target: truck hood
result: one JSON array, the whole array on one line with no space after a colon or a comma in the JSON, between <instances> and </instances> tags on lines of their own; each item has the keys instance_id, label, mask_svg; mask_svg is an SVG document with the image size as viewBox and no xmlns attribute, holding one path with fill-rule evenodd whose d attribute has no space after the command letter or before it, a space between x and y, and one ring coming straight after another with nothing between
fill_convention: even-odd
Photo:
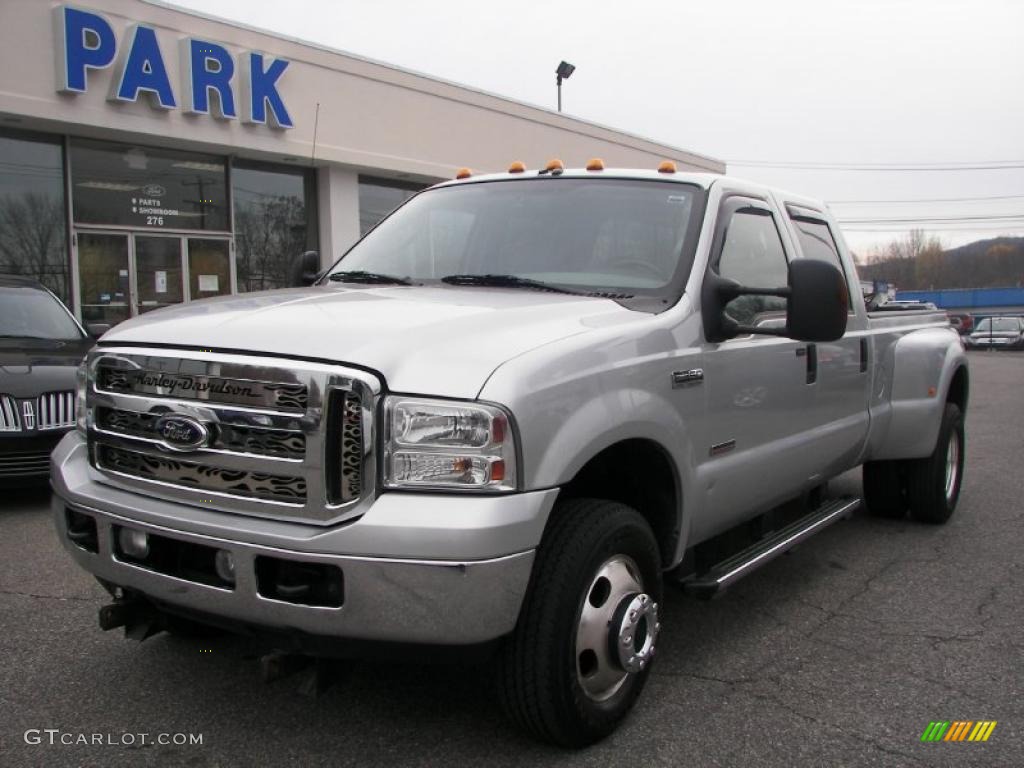
<instances>
[{"instance_id":1,"label":"truck hood","mask_svg":"<svg viewBox=\"0 0 1024 768\"><path fill-rule=\"evenodd\" d=\"M612 300L527 290L454 286L360 286L327 285L219 297L155 311L122 323L103 336L101 346L120 343L174 345L298 357L362 366L382 374L390 391L467 398L475 397L491 373L503 362L548 343L600 326L636 322L650 315L626 309Z\"/></svg>"}]
</instances>

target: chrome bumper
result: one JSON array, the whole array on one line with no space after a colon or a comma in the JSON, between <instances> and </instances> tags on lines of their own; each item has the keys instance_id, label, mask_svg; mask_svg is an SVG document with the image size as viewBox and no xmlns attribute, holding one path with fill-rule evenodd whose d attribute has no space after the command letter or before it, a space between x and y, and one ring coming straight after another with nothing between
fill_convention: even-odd
<instances>
[{"instance_id":1,"label":"chrome bumper","mask_svg":"<svg viewBox=\"0 0 1024 768\"><path fill-rule=\"evenodd\" d=\"M468 645L498 638L514 628L530 576L535 551L557 490L493 497L423 496L416 494L384 494L361 519L329 528L256 519L162 501L104 486L89 466L82 438L73 433L63 440L52 456L53 512L60 540L77 563L101 579L142 593L157 601L243 623L347 639L442 645ZM176 540L227 550L234 555L236 582L232 590L159 573L123 560L115 553L112 529L117 524ZM264 597L257 589L255 559L260 555L303 562L335 565L343 571L345 597L340 608L300 605ZM67 536L67 508L92 516L97 524L97 552L84 550Z\"/></svg>"}]
</instances>

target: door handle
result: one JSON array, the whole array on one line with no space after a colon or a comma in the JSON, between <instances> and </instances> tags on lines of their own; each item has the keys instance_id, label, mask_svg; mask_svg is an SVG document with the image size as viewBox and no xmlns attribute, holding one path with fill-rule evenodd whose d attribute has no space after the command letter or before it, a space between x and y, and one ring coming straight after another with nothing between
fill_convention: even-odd
<instances>
[{"instance_id":1,"label":"door handle","mask_svg":"<svg viewBox=\"0 0 1024 768\"><path fill-rule=\"evenodd\" d=\"M805 356L806 364L806 384L813 384L817 381L818 367L817 345L812 343L806 346L806 352Z\"/></svg>"}]
</instances>

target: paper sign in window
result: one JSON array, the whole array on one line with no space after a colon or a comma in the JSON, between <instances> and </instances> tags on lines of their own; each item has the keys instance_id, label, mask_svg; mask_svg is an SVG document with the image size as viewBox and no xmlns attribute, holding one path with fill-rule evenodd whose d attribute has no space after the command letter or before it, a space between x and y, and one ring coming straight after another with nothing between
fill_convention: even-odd
<instances>
[{"instance_id":1,"label":"paper sign in window","mask_svg":"<svg viewBox=\"0 0 1024 768\"><path fill-rule=\"evenodd\" d=\"M155 292L159 294L167 293L167 271L157 270L155 273Z\"/></svg>"},{"instance_id":2,"label":"paper sign in window","mask_svg":"<svg viewBox=\"0 0 1024 768\"><path fill-rule=\"evenodd\" d=\"M199 292L219 292L219 276L215 274L211 275L200 274L198 277Z\"/></svg>"}]
</instances>

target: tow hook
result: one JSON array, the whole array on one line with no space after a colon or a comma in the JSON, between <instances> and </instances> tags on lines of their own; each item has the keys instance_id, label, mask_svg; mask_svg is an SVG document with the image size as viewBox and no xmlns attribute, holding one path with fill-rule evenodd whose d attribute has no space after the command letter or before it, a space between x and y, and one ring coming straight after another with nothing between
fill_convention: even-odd
<instances>
[{"instance_id":1,"label":"tow hook","mask_svg":"<svg viewBox=\"0 0 1024 768\"><path fill-rule=\"evenodd\" d=\"M118 598L113 603L100 607L98 615L99 625L105 632L120 627L124 627L126 637L140 642L158 633L163 630L163 623L160 615L148 602L135 598Z\"/></svg>"}]
</instances>

